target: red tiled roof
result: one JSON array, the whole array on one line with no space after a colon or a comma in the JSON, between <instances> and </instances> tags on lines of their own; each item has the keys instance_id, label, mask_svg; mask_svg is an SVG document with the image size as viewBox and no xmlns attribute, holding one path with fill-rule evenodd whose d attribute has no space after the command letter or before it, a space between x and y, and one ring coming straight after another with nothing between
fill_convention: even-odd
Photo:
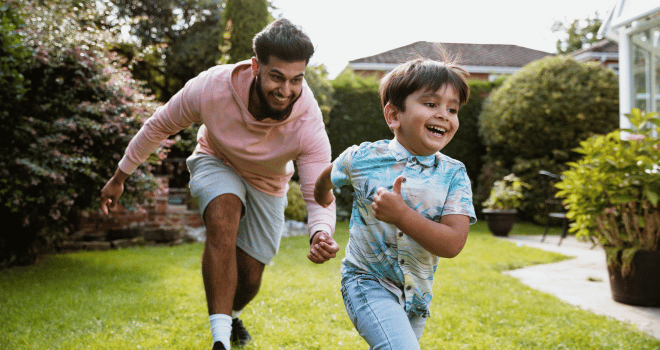
<instances>
[{"instance_id":1,"label":"red tiled roof","mask_svg":"<svg viewBox=\"0 0 660 350\"><path fill-rule=\"evenodd\" d=\"M532 61L554 54L546 52L513 45L489 44L438 43L420 41L394 49L375 55L349 61L350 64L365 63L399 64L415 58L421 57L443 61L438 47L441 47L448 52L450 57L456 58L459 64L463 66L508 67L522 67Z\"/></svg>"},{"instance_id":2,"label":"red tiled roof","mask_svg":"<svg viewBox=\"0 0 660 350\"><path fill-rule=\"evenodd\" d=\"M585 53L589 52L598 53L618 53L618 43L608 39L605 39L593 44L592 46L571 52L570 55L575 56Z\"/></svg>"}]
</instances>

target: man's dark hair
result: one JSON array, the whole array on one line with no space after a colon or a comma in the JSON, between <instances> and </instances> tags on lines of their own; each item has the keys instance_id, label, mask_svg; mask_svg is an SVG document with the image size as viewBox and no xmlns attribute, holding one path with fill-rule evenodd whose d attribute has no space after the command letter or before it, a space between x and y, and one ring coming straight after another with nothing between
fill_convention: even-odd
<instances>
[{"instance_id":1,"label":"man's dark hair","mask_svg":"<svg viewBox=\"0 0 660 350\"><path fill-rule=\"evenodd\" d=\"M284 61L291 62L304 60L308 63L315 50L310 38L297 26L286 19L278 19L267 26L253 38L253 50L260 64L268 64L270 56L274 56Z\"/></svg>"}]
</instances>

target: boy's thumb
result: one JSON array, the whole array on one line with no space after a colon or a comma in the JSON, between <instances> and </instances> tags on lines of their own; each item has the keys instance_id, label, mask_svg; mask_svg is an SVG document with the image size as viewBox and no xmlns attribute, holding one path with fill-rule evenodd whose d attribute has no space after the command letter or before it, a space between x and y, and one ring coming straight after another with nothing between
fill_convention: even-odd
<instances>
[{"instance_id":1,"label":"boy's thumb","mask_svg":"<svg viewBox=\"0 0 660 350\"><path fill-rule=\"evenodd\" d=\"M395 180L393 186L392 191L394 194L401 195L401 183L405 181L405 177L403 175L399 175Z\"/></svg>"}]
</instances>

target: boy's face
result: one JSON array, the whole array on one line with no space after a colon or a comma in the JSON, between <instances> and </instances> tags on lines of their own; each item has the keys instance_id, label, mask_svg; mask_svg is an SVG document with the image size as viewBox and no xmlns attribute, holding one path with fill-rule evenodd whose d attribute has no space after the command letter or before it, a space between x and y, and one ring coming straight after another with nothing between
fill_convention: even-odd
<instances>
[{"instance_id":1,"label":"boy's face","mask_svg":"<svg viewBox=\"0 0 660 350\"><path fill-rule=\"evenodd\" d=\"M388 103L385 108L385 117L389 126L393 131L398 142L408 150L411 154L424 156L434 154L446 146L452 139L459 127L458 112L460 107L458 95L453 87L449 85L445 85L436 91L421 89L408 96L404 102L405 112Z\"/></svg>"}]
</instances>

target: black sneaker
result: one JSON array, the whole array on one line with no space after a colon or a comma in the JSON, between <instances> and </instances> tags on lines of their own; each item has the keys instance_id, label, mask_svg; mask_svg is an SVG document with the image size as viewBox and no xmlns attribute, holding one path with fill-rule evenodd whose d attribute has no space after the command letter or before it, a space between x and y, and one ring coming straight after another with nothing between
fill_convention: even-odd
<instances>
[{"instance_id":1,"label":"black sneaker","mask_svg":"<svg viewBox=\"0 0 660 350\"><path fill-rule=\"evenodd\" d=\"M223 343L219 341L218 341L214 343L213 346L212 350L226 350L226 349Z\"/></svg>"},{"instance_id":2,"label":"black sneaker","mask_svg":"<svg viewBox=\"0 0 660 350\"><path fill-rule=\"evenodd\" d=\"M231 342L236 345L243 346L247 344L248 342L252 340L251 336L245 328L241 320L235 317L232 321Z\"/></svg>"}]
</instances>

